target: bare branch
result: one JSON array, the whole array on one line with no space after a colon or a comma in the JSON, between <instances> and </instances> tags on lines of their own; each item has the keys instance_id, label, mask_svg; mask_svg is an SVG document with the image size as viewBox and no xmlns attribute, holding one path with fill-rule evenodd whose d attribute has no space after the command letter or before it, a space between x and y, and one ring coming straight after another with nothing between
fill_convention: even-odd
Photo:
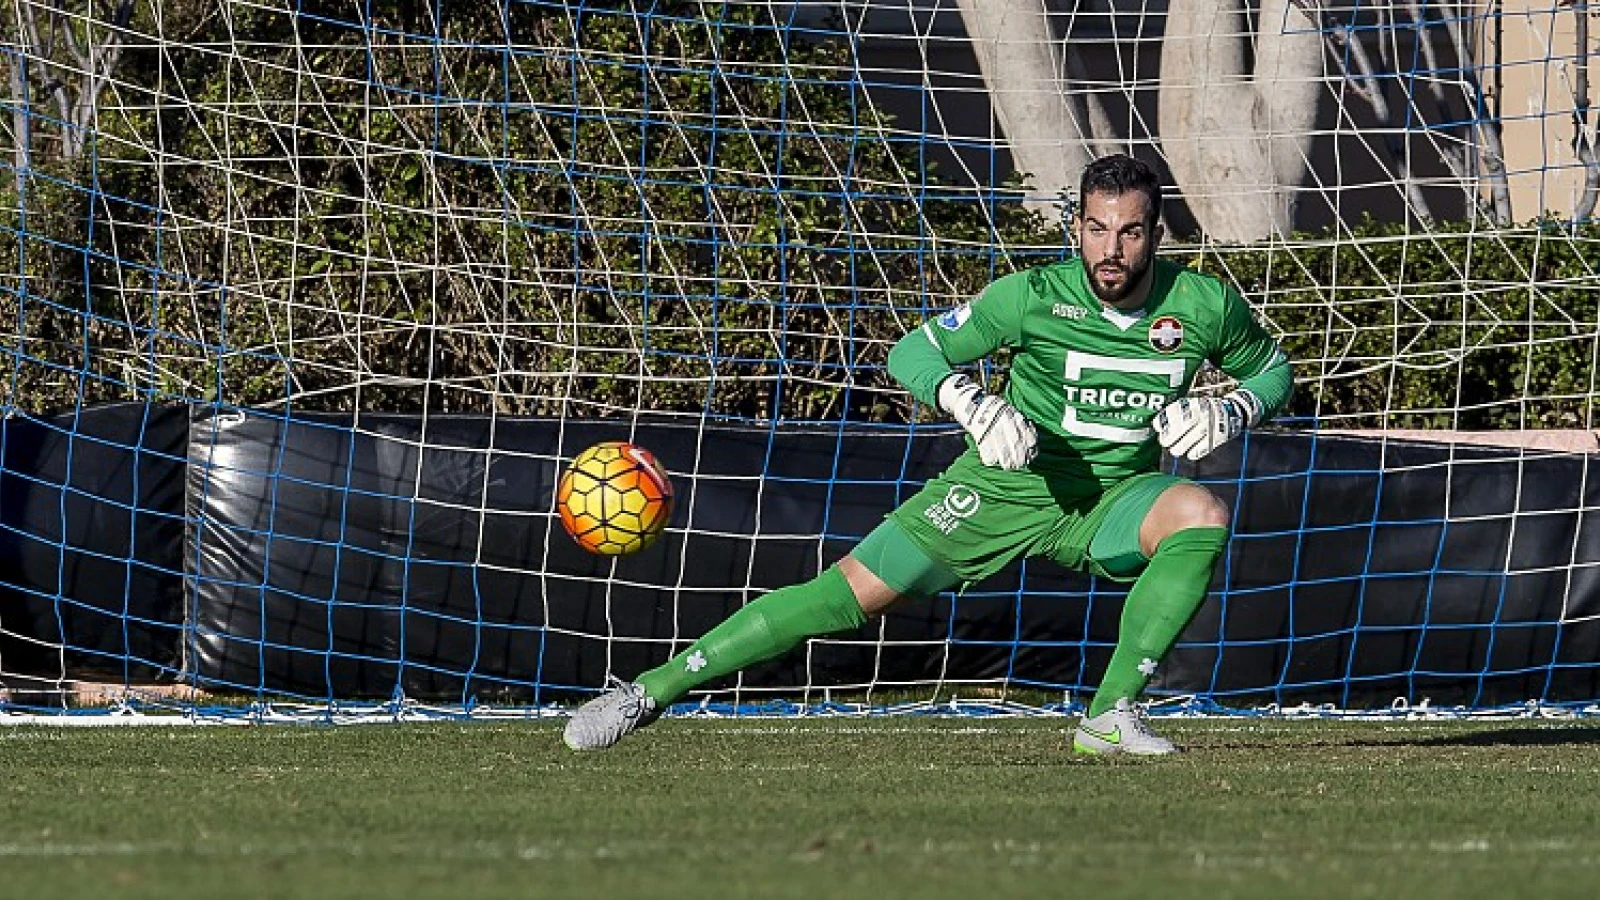
<instances>
[{"instance_id":1,"label":"bare branch","mask_svg":"<svg viewBox=\"0 0 1600 900\"><path fill-rule=\"evenodd\" d=\"M1320 25L1322 33L1335 52L1331 53L1345 76L1350 90L1369 104L1380 118L1387 120L1389 116L1387 105L1369 55L1361 41L1351 37L1348 29L1328 19L1321 7L1319 0L1291 0L1292 5L1298 7ZM1353 72L1345 59L1346 55L1354 59L1356 66Z\"/></svg>"},{"instance_id":2,"label":"bare branch","mask_svg":"<svg viewBox=\"0 0 1600 900\"><path fill-rule=\"evenodd\" d=\"M1327 20L1316 0L1290 0L1322 23L1324 34L1340 49L1345 50L1354 66L1353 73L1339 53L1334 53L1347 77L1353 76L1360 88L1354 93L1369 104L1382 136L1382 144L1414 214L1425 223L1433 221L1433 215L1424 195L1412 176L1409 149L1404 138L1399 135L1394 110L1388 99L1389 80L1380 78L1375 64L1363 41L1351 35L1347 29ZM1379 61L1387 66L1387 45L1379 38ZM1394 32L1392 27L1380 30L1380 34ZM1380 26L1385 12L1379 9Z\"/></svg>"},{"instance_id":3,"label":"bare branch","mask_svg":"<svg viewBox=\"0 0 1600 900\"><path fill-rule=\"evenodd\" d=\"M1370 106L1376 107L1385 101L1372 89L1367 79L1352 71L1345 58L1346 54L1337 51L1349 49L1349 37L1341 29L1327 29L1324 33L1327 40L1334 50L1330 55L1334 58L1343 77L1341 87L1351 94L1364 101Z\"/></svg>"},{"instance_id":4,"label":"bare branch","mask_svg":"<svg viewBox=\"0 0 1600 900\"><path fill-rule=\"evenodd\" d=\"M91 46L89 67L83 72L83 86L77 99L74 115L68 125L75 132L74 141L78 156L83 152L90 127L98 110L98 97L107 85L124 48L123 30L131 12L132 0L124 0L115 13L105 41L97 47Z\"/></svg>"},{"instance_id":5,"label":"bare branch","mask_svg":"<svg viewBox=\"0 0 1600 900\"><path fill-rule=\"evenodd\" d=\"M25 173L31 168L31 155L32 133L26 102L27 87L25 71L27 55L25 51L15 54L9 67L9 77L12 102L14 153L14 174L19 194L24 185Z\"/></svg>"},{"instance_id":6,"label":"bare branch","mask_svg":"<svg viewBox=\"0 0 1600 900\"><path fill-rule=\"evenodd\" d=\"M1512 218L1509 185L1505 169L1503 145L1500 136L1499 119L1489 107L1479 74L1480 70L1475 49L1476 36L1470 37L1463 32L1461 15L1445 16L1444 24L1456 49L1461 77L1473 115L1473 142L1482 179L1488 186L1489 199L1487 208L1482 209L1496 226L1510 225ZM1487 21L1496 14L1494 10L1498 0L1491 1L1478 21ZM1483 208L1482 201L1475 201L1477 206Z\"/></svg>"},{"instance_id":7,"label":"bare branch","mask_svg":"<svg viewBox=\"0 0 1600 900\"><path fill-rule=\"evenodd\" d=\"M56 66L52 59L56 35L59 29L61 13L58 8L49 14L51 18L50 40L46 42L40 36L37 7L30 3L19 6L19 10L22 14L22 23L30 49L26 51L40 62L40 67L47 73ZM54 99L61 123L69 123L72 118L72 101L67 92L64 80L58 77L50 77L42 83L39 92L42 102L45 98ZM67 148L66 127L63 127L63 148Z\"/></svg>"},{"instance_id":8,"label":"bare branch","mask_svg":"<svg viewBox=\"0 0 1600 900\"><path fill-rule=\"evenodd\" d=\"M1468 192L1469 204L1473 200L1470 185L1471 180L1466 168L1466 156L1464 152L1460 152L1433 141L1434 146L1455 180ZM1450 121L1454 118L1450 111L1441 78L1429 78L1428 82L1430 86L1429 92L1434 102L1435 115L1442 121ZM1435 45L1423 27L1416 34L1427 72L1442 72ZM1407 7L1415 24L1425 27L1429 20L1428 11L1419 0L1407 0ZM1406 93L1411 108L1417 113L1419 122L1426 122L1427 118L1413 92L1408 89Z\"/></svg>"},{"instance_id":9,"label":"bare branch","mask_svg":"<svg viewBox=\"0 0 1600 900\"><path fill-rule=\"evenodd\" d=\"M1438 20L1431 19L1427 6L1420 0L1408 0L1408 7L1415 21L1421 24L1439 23L1444 25L1457 52L1457 68L1461 73L1461 84L1472 110L1471 137L1469 142L1477 151L1484 178L1488 183L1490 196L1486 206L1480 189L1478 172L1473 171L1471 152L1435 145L1451 173L1462 185L1469 204L1498 226L1509 225L1509 194L1500 147L1497 123L1486 122L1482 110L1482 95L1477 82L1473 55L1462 38L1458 17L1450 14ZM1450 110L1442 81L1433 80L1431 90L1439 117L1447 122L1456 115ZM1442 71L1433 41L1419 38L1426 65L1432 71ZM1592 166L1589 173L1596 174Z\"/></svg>"},{"instance_id":10,"label":"bare branch","mask_svg":"<svg viewBox=\"0 0 1600 900\"><path fill-rule=\"evenodd\" d=\"M19 26L22 30L24 37L24 42L32 53L47 54L48 50L41 41L34 6L30 3L17 5L18 11L21 15Z\"/></svg>"},{"instance_id":11,"label":"bare branch","mask_svg":"<svg viewBox=\"0 0 1600 900\"><path fill-rule=\"evenodd\" d=\"M1575 152L1584 167L1585 172L1583 193L1573 213L1574 222L1586 221L1593 213L1600 193L1600 165L1597 161L1589 124L1590 111L1588 55L1589 37L1588 12L1587 8L1575 12L1575 43L1579 50L1576 62L1576 84L1574 88L1574 108L1572 113L1574 129L1573 143Z\"/></svg>"},{"instance_id":12,"label":"bare branch","mask_svg":"<svg viewBox=\"0 0 1600 900\"><path fill-rule=\"evenodd\" d=\"M53 32L58 28L64 33L68 50L80 69L85 70L90 68L93 61L90 57L90 52L78 38L77 32L68 15L62 8L63 0L55 0L52 27Z\"/></svg>"},{"instance_id":13,"label":"bare branch","mask_svg":"<svg viewBox=\"0 0 1600 900\"><path fill-rule=\"evenodd\" d=\"M30 79L39 81L35 103L54 102L59 118L61 159L74 160L82 157L98 107L98 98L108 84L125 47L125 32L133 12L133 0L121 0L108 21L85 18L81 37L71 16L64 8L64 0L54 0L49 7L20 1L13 6L23 44L20 61L12 66L11 87L18 104L16 115L26 119L29 104L23 102ZM58 37L72 59L72 63L57 62ZM18 159L31 158L31 147L18 144ZM41 35L41 16L48 17L48 41ZM103 29L105 36L98 44L94 39L96 26ZM37 61L34 73L24 69L27 60ZM75 66L67 73L66 65Z\"/></svg>"}]
</instances>

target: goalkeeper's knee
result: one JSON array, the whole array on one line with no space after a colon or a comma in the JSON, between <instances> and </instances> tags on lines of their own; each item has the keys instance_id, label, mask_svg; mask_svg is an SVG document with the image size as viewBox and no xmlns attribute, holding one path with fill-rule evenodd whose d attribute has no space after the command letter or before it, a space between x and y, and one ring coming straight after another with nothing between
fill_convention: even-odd
<instances>
[{"instance_id":1,"label":"goalkeeper's knee","mask_svg":"<svg viewBox=\"0 0 1600 900\"><path fill-rule=\"evenodd\" d=\"M1140 547L1147 556L1152 556L1166 539L1188 529L1222 529L1224 544L1231 521L1229 508L1210 491L1198 485L1185 482L1166 489L1152 506L1140 531Z\"/></svg>"}]
</instances>

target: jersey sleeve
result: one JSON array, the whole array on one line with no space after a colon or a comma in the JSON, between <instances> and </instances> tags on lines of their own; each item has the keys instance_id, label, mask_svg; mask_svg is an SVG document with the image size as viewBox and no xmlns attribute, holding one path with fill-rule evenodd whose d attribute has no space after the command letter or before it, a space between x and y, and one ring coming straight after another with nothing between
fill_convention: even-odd
<instances>
[{"instance_id":1,"label":"jersey sleeve","mask_svg":"<svg viewBox=\"0 0 1600 900\"><path fill-rule=\"evenodd\" d=\"M922 326L906 334L891 351L888 361L890 374L920 401L936 406L938 385L953 372L953 366L982 358L1003 346L1014 346L1021 341L1022 317L1031 289L1026 273L1016 273L996 280L976 299L924 322Z\"/></svg>"},{"instance_id":2,"label":"jersey sleeve","mask_svg":"<svg viewBox=\"0 0 1600 900\"><path fill-rule=\"evenodd\" d=\"M1255 319L1248 305L1237 292L1229 288L1224 290L1224 307L1218 342L1218 349L1210 360L1225 373L1238 380L1249 379L1274 366L1282 363L1286 358L1278 344Z\"/></svg>"},{"instance_id":3,"label":"jersey sleeve","mask_svg":"<svg viewBox=\"0 0 1600 900\"><path fill-rule=\"evenodd\" d=\"M957 365L983 358L1001 347L1018 345L1021 341L1023 314L1032 291L1028 272L1020 272L1005 276L991 283L978 298L924 323L920 329L950 363Z\"/></svg>"},{"instance_id":4,"label":"jersey sleeve","mask_svg":"<svg viewBox=\"0 0 1600 900\"><path fill-rule=\"evenodd\" d=\"M1293 387L1292 369L1288 358L1279 345L1255 319L1248 305L1239 294L1230 288L1224 291L1224 310L1218 352L1212 360L1222 371L1236 380L1240 389L1250 392L1260 402L1262 419L1269 418L1286 404Z\"/></svg>"}]
</instances>

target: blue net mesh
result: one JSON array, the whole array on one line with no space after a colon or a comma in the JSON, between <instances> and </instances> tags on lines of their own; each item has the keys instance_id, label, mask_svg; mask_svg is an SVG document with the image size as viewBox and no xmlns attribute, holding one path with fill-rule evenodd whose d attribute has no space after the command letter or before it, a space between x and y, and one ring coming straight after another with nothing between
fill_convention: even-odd
<instances>
[{"instance_id":1,"label":"blue net mesh","mask_svg":"<svg viewBox=\"0 0 1600 900\"><path fill-rule=\"evenodd\" d=\"M1186 473L1230 502L1238 532L1209 602L1154 689L1185 710L1453 706L1465 709L1582 708L1600 694L1588 483L1599 314L1589 221L1600 182L1588 98L1587 5L1500 7L1266 4L1257 17L1169 15L1164 3L356 3L173 1L147 4L20 3L7 16L0 290L6 367L0 390L0 671L12 708L62 708L89 682L160 709L364 708L540 711L661 660L744 601L826 565L949 458L959 438L886 376L887 349L906 331L1010 271L1071 256L1076 173L1093 156L1121 149L1155 164L1168 190L1168 253L1237 286L1296 359L1299 389L1279 429ZM734 711L776 696L803 709L1013 703L1068 707L1095 685L1114 640L1123 591L1030 561L1017 572L807 649L704 695ZM550 495L561 466L591 441L608 437L669 447L680 502L664 543L633 560L589 559L559 531Z\"/></svg>"}]
</instances>

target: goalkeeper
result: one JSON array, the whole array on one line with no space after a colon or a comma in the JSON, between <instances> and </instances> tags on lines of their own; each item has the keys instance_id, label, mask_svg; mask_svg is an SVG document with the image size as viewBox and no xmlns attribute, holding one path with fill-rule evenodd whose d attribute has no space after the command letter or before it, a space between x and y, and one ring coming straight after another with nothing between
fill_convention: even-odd
<instances>
[{"instance_id":1,"label":"goalkeeper","mask_svg":"<svg viewBox=\"0 0 1600 900\"><path fill-rule=\"evenodd\" d=\"M575 750L607 748L703 683L785 653L809 637L855 629L903 598L921 598L976 583L1022 557L1048 557L1068 567L1133 584L1122 613L1118 642L1089 708L1074 733L1073 748L1082 753L1155 755L1175 752L1173 744L1155 733L1134 703L1202 602L1228 537L1229 510L1203 486L1158 471L1161 447L1176 457L1198 460L1280 409L1292 390L1290 361L1236 293L1216 279L1154 257L1162 236L1160 183L1147 166L1124 155L1093 162L1082 175L1077 232L1081 257L1002 277L971 302L929 321L900 339L889 356L889 371L917 398L950 414L970 435L968 449L838 562L811 581L774 591L748 604L667 662L581 706L565 728L564 739ZM1009 384L994 395L952 366L973 362L1005 346L1012 350ZM1235 389L1219 396L1186 396L1197 372L1208 361L1235 380Z\"/></svg>"}]
</instances>

